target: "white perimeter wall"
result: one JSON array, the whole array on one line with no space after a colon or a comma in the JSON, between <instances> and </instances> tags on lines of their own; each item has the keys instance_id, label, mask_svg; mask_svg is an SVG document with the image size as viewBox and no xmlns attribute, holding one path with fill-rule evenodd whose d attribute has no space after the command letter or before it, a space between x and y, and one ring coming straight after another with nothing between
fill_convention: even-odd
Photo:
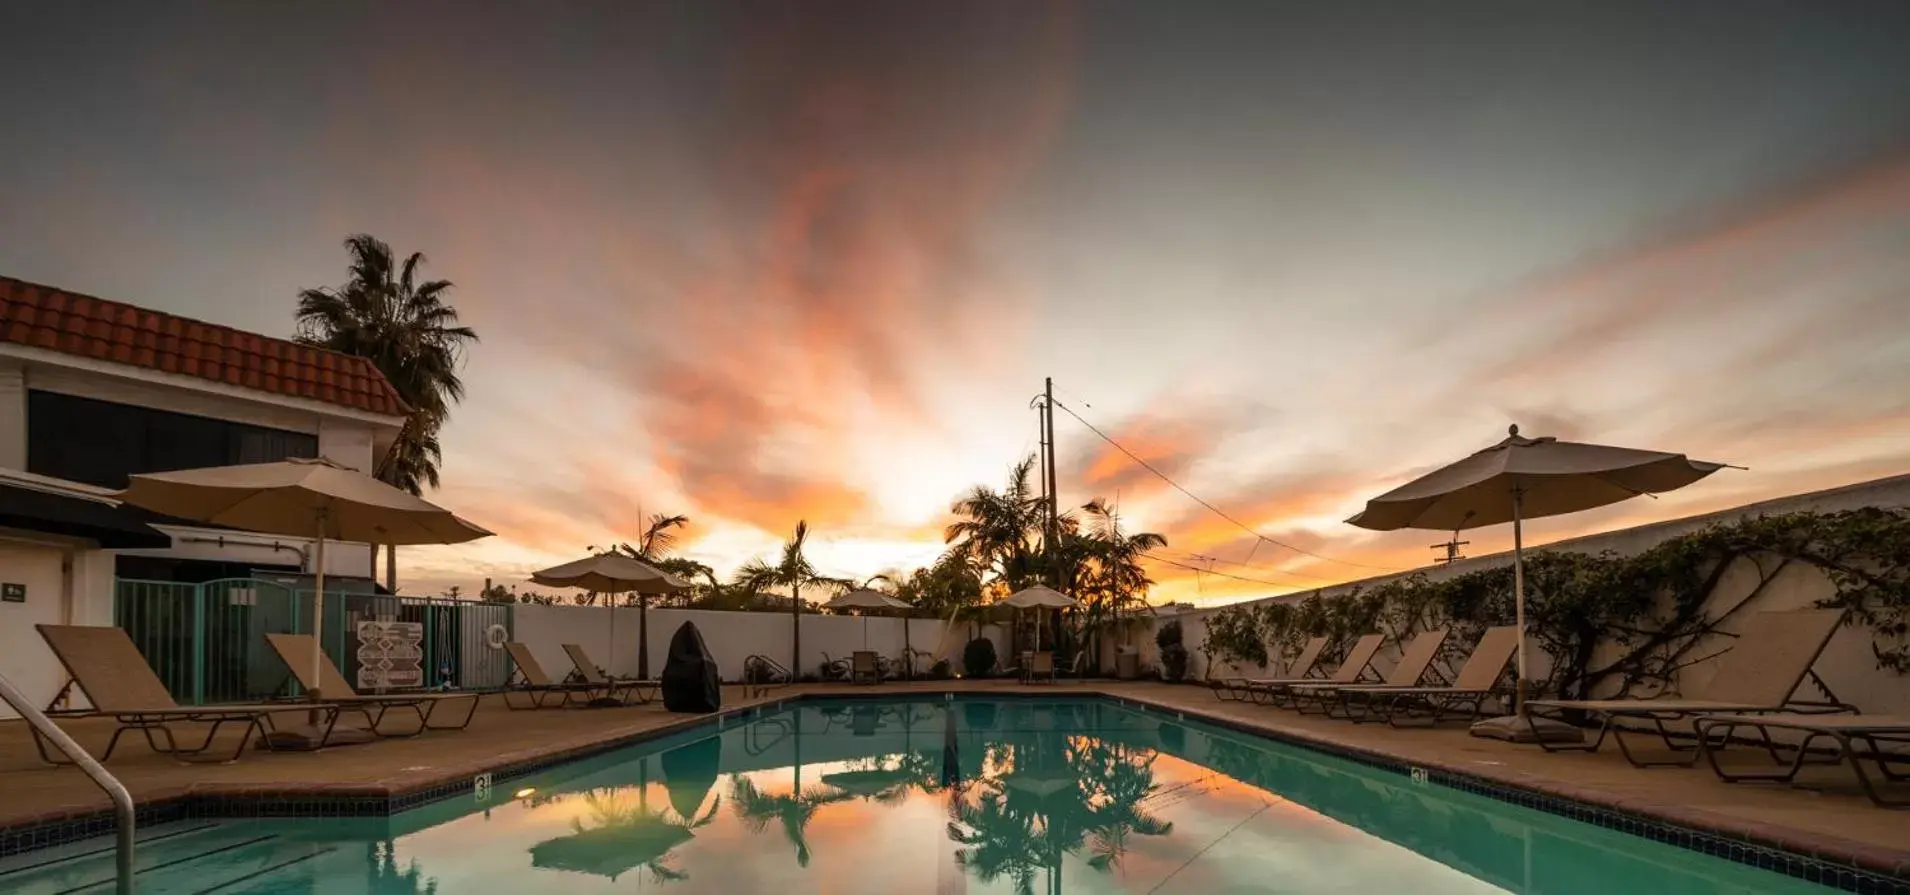
<instances>
[{"instance_id":1,"label":"white perimeter wall","mask_svg":"<svg viewBox=\"0 0 1910 895\"><path fill-rule=\"evenodd\" d=\"M1711 524L1760 515L1803 511L1830 512L1868 507L1910 507L1910 476L1900 476L1835 489L1778 499L1701 516L1615 531L1556 543L1543 548L1595 554L1607 550L1626 556ZM1838 697L1870 713L1901 713L1910 703L1910 678L1876 668L1870 630L1847 626L1839 630L1814 668ZM1706 610L1714 617L1745 603L1720 630L1735 631L1746 612L1803 608L1834 594L1834 586L1819 570L1800 563L1790 565L1748 604L1759 577L1750 560L1738 560L1714 592ZM1205 619L1219 608L1189 611L1172 616L1183 624L1183 643L1190 652L1189 677L1266 676L1269 669L1240 668L1224 663L1209 663L1199 650L1206 631ZM1465 559L1448 567L1424 570L1433 580L1510 563L1510 553ZM1686 695L1698 691L1715 672L1715 662L1703 662L1684 669L1678 682ZM1143 667L1158 668L1158 653L1151 624L1137 626L1130 642L1140 646ZM1528 659L1530 677L1542 680L1549 672L1549 659L1534 645ZM1359 585L1371 586L1397 576L1384 576L1318 590L1325 596L1341 595ZM1692 656L1707 655L1727 647L1730 638L1715 635L1715 642L1698 645ZM1397 649L1391 646L1374 662L1383 669L1397 659ZM1263 602L1298 601L1312 592L1273 598ZM1807 681L1801 692L1808 698L1816 698ZM1107 650L1103 666L1112 668L1112 651Z\"/></svg>"},{"instance_id":2,"label":"white perimeter wall","mask_svg":"<svg viewBox=\"0 0 1910 895\"><path fill-rule=\"evenodd\" d=\"M572 667L562 644L581 644L596 662L617 676L638 674L639 609L592 606L520 604L514 608L514 638L529 647L547 673L560 677ZM660 676L672 636L686 620L695 623L726 681L741 680L745 658L760 653L787 667L792 649L791 614L784 612L738 612L650 608L648 615L649 674ZM815 674L825 658L842 659L865 647L891 658L901 657L905 646L903 618L870 617L865 620L859 617L807 614L801 615L802 665L798 674ZM909 619L907 641L913 648L948 657L958 670L960 649L969 634L965 624L945 638L949 626L939 619ZM985 632L1002 649L1004 642L1000 629L989 625ZM923 660L918 670L926 671L933 660Z\"/></svg>"}]
</instances>

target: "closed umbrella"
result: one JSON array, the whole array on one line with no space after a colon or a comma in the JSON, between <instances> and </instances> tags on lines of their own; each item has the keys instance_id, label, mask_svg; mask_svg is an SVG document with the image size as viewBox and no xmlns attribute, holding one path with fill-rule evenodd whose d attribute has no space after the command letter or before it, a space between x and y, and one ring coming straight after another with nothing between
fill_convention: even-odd
<instances>
[{"instance_id":1,"label":"closed umbrella","mask_svg":"<svg viewBox=\"0 0 1910 895\"><path fill-rule=\"evenodd\" d=\"M1512 522L1514 539L1515 624L1524 632L1525 598L1523 569L1522 520L1578 512L1616 503L1636 496L1672 491L1704 478L1728 464L1691 460L1683 454L1523 437L1514 424L1505 440L1370 500L1364 510L1346 521L1356 526L1383 531L1408 528L1456 531ZM1522 708L1527 669L1524 636L1518 646L1515 708Z\"/></svg>"},{"instance_id":2,"label":"closed umbrella","mask_svg":"<svg viewBox=\"0 0 1910 895\"><path fill-rule=\"evenodd\" d=\"M640 633L638 678L648 679L647 648L647 608L645 598L650 595L682 593L691 589L688 583L645 562L620 553L599 554L533 573L530 580L546 586L578 588L608 594L630 592L638 594ZM615 662L615 608L613 599L611 607L610 636L611 662Z\"/></svg>"},{"instance_id":3,"label":"closed umbrella","mask_svg":"<svg viewBox=\"0 0 1910 895\"><path fill-rule=\"evenodd\" d=\"M313 641L322 644L326 545L333 540L398 545L461 543L488 536L492 533L458 517L450 511L327 459L294 458L276 462L133 475L119 498L122 502L168 516L264 534L316 538ZM313 650L312 680L319 680L323 649Z\"/></svg>"}]
</instances>

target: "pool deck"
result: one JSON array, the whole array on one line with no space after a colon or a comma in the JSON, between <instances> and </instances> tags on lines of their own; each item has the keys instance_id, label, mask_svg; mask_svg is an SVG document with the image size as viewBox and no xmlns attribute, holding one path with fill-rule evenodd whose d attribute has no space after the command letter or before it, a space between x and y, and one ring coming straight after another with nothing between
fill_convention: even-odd
<instances>
[{"instance_id":1,"label":"pool deck","mask_svg":"<svg viewBox=\"0 0 1910 895\"><path fill-rule=\"evenodd\" d=\"M1332 720L1269 707L1219 700L1205 687L1106 681L1067 682L1037 689L993 680L859 686L807 685L776 690L762 699L744 700L742 687L724 687L725 712L800 694L1005 691L1114 696L1343 751L1359 752L1716 832L1910 880L1910 812L1877 808L1859 793L1846 766L1806 769L1799 786L1724 784L1707 767L1634 769L1609 745L1598 754L1548 754L1538 748L1470 737L1463 728L1405 729ZM142 739L128 735L109 765L141 805L191 797L317 796L394 797L469 780L485 771L590 752L604 744L700 723L706 716L671 715L658 704L617 709L509 711L497 696L486 696L469 729L306 753L247 752L238 763L187 765L150 751ZM78 769L41 764L24 722L0 721L0 835L63 820L99 815L111 805ZM68 719L61 725L87 749L103 749L113 726L96 719ZM1764 758L1760 751L1733 750L1743 762Z\"/></svg>"}]
</instances>

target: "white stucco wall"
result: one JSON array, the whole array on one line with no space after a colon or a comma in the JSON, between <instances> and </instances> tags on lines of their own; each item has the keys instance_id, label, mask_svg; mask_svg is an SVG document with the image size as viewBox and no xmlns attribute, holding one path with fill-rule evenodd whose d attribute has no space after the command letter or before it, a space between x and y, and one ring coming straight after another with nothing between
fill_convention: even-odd
<instances>
[{"instance_id":1,"label":"white stucco wall","mask_svg":"<svg viewBox=\"0 0 1910 895\"><path fill-rule=\"evenodd\" d=\"M514 636L530 648L546 672L560 676L572 667L561 646L567 642L582 645L598 663L617 675L636 675L638 668L638 609L630 608L520 605L515 607ZM791 615L777 612L727 612L673 609L648 610L648 636L651 676L660 675L671 638L684 621L695 621L725 680L740 680L745 658L761 653L787 666L791 648ZM803 674L814 674L825 658L841 659L864 647L863 618L805 613L802 617ZM936 619L910 619L908 637L916 650L935 651L947 646L959 666L960 644L967 635L965 625L945 644L946 623ZM894 659L904 651L903 619L871 617L867 619L867 648ZM921 670L926 671L932 660L923 660ZM989 631L999 640L1000 631Z\"/></svg>"},{"instance_id":2,"label":"white stucco wall","mask_svg":"<svg viewBox=\"0 0 1910 895\"><path fill-rule=\"evenodd\" d=\"M1663 541L1699 530L1707 525L1753 516L1803 511L1832 512L1871 506L1910 507L1910 474L1748 505L1705 515L1609 532L1553 543L1540 548L1595 553L1609 550L1622 555L1636 554ZM1867 711L1886 712L1910 704L1910 678L1876 669L1868 630L1847 627L1840 629L1814 668L1837 695ZM1805 565L1792 565L1719 629L1726 632L1735 631L1745 612L1802 608L1832 593L1832 585L1822 573ZM1749 560L1740 560L1715 590L1707 609L1715 618L1746 600L1759 580ZM1185 644L1191 655L1188 674L1199 679L1210 672L1198 647L1205 635L1205 619L1219 608L1180 612ZM1511 554L1505 553L1465 559L1447 566L1423 570L1432 581L1511 563ZM1716 664L1707 662L1688 667L1678 682L1684 693L1692 693L1715 673ZM1133 642L1142 646L1143 665L1159 666L1152 623L1137 629ZM1272 669L1244 668L1217 662L1212 676L1267 676ZM1321 589L1318 593L1335 597L1361 585L1372 586L1400 576L1388 575ZM1549 672L1549 659L1534 647L1529 659L1529 675L1541 679ZM1716 643L1700 645L1695 655L1705 655L1723 648L1728 638L1719 636ZM1375 663L1388 668L1398 653L1390 648ZM1315 592L1277 596L1269 601L1299 601Z\"/></svg>"},{"instance_id":3,"label":"white stucco wall","mask_svg":"<svg viewBox=\"0 0 1910 895\"><path fill-rule=\"evenodd\" d=\"M43 708L65 682L64 671L34 628L39 624L111 625L113 568L111 552L91 549L87 542L51 538L37 534L0 532L0 582L24 584L28 590L25 603L0 602L0 671L38 705ZM18 718L12 708L0 701L0 718Z\"/></svg>"},{"instance_id":4,"label":"white stucco wall","mask_svg":"<svg viewBox=\"0 0 1910 895\"><path fill-rule=\"evenodd\" d=\"M28 441L26 428L27 394L25 368L19 361L0 356L0 468L24 470L26 466Z\"/></svg>"}]
</instances>

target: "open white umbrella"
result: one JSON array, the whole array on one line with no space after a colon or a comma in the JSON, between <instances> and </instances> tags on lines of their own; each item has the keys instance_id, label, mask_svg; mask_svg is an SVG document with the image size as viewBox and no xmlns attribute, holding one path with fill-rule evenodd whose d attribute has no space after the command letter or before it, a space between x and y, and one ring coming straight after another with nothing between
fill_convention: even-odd
<instances>
[{"instance_id":1,"label":"open white umbrella","mask_svg":"<svg viewBox=\"0 0 1910 895\"><path fill-rule=\"evenodd\" d=\"M492 534L444 509L331 460L294 458L278 462L133 475L119 498L125 503L168 516L259 533L316 538L314 566L315 587L313 639L322 645L326 544L333 540L394 545L446 544L470 541ZM313 650L312 679L319 680L323 649Z\"/></svg>"},{"instance_id":2,"label":"open white umbrella","mask_svg":"<svg viewBox=\"0 0 1910 895\"><path fill-rule=\"evenodd\" d=\"M1523 567L1522 520L1578 512L1616 503L1637 496L1672 491L1703 478L1728 464L1693 460L1679 454L1520 436L1515 424L1505 440L1370 500L1364 510L1346 521L1356 526L1383 531L1407 528L1456 531L1512 522L1514 539L1515 625L1524 632L1525 598ZM1522 708L1527 669L1524 637L1518 646L1515 709Z\"/></svg>"},{"instance_id":3,"label":"open white umbrella","mask_svg":"<svg viewBox=\"0 0 1910 895\"><path fill-rule=\"evenodd\" d=\"M544 586L578 588L606 594L632 592L638 594L640 633L638 678L648 679L647 646L647 608L645 598L650 595L684 593L692 588L688 583L645 562L623 554L611 552L595 555L532 573L531 580ZM611 662L615 662L615 605L611 600L610 638Z\"/></svg>"},{"instance_id":4,"label":"open white umbrella","mask_svg":"<svg viewBox=\"0 0 1910 895\"><path fill-rule=\"evenodd\" d=\"M870 589L863 588L846 592L835 597L825 604L827 608L836 609L852 608L857 609L886 609L893 608L906 609L913 608L911 604L898 598ZM862 613L864 647L867 648L867 614Z\"/></svg>"},{"instance_id":5,"label":"open white umbrella","mask_svg":"<svg viewBox=\"0 0 1910 895\"><path fill-rule=\"evenodd\" d=\"M1004 600L1003 604L1018 609L1060 609L1073 608L1079 605L1072 597L1044 585L1035 585L1016 592ZM1035 643L1038 648L1041 629L1041 613L1036 613L1037 622L1035 630Z\"/></svg>"}]
</instances>

